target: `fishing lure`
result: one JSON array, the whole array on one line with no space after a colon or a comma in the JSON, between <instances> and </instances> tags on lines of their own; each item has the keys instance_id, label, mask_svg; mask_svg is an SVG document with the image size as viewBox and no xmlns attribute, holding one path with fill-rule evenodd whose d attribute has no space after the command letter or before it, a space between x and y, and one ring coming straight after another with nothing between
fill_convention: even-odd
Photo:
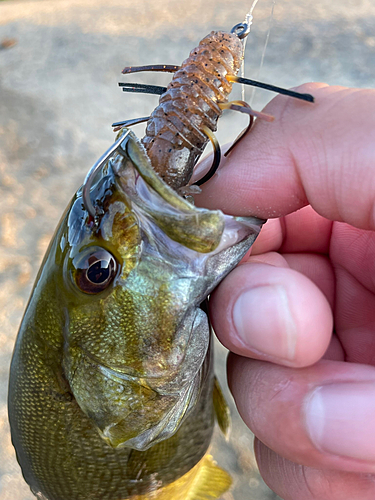
<instances>
[{"instance_id":1,"label":"fishing lure","mask_svg":"<svg viewBox=\"0 0 375 500\"><path fill-rule=\"evenodd\" d=\"M213 373L210 330L204 303L207 296L251 247L264 221L253 217L235 217L195 207L176 192L188 179L206 139L195 131L201 128L208 137L214 129L229 87L223 79L233 78L229 54L235 45L233 69L240 65L238 34L210 34L189 61L177 71L167 92L162 92L161 102L149 121L145 138L141 141L122 124L117 140L94 165L64 214L42 264L17 338L11 366L9 390L9 417L13 443L25 479L37 498L51 500L201 500L218 498L230 487L231 479L207 453L213 430L215 415L223 432L227 431L229 423L228 410ZM204 71L193 68L205 54L213 54L213 50L204 48L208 40L218 40L215 47L228 48L217 75L204 88L200 84ZM193 71L194 103L187 104L189 127L183 116L182 101L189 80ZM164 171L163 159L168 160Z\"/></svg>"},{"instance_id":2,"label":"fishing lure","mask_svg":"<svg viewBox=\"0 0 375 500\"><path fill-rule=\"evenodd\" d=\"M149 117L112 124L117 129L123 125L129 125L147 120L146 134L142 141L153 168L168 185L176 189L186 186L190 179L195 165L207 144L208 140L212 142L215 154L213 164L209 172L195 184L201 185L211 178L220 163L220 148L214 135L218 119L226 108L246 113L250 116L250 129L254 116L271 121L271 116L252 110L245 101L228 101L228 97L232 90L232 83L236 82L259 87L313 103L313 97L309 94L304 94L244 78L236 76L241 66L243 58L243 47L242 40L250 33L250 24L240 23L233 27L231 32L212 32L200 41L198 47L194 48L181 66L165 65L155 65L124 68L123 75L143 71L158 71L175 73L167 88L157 86L129 83L119 83L125 92L136 92L161 94L159 104Z\"/></svg>"}]
</instances>

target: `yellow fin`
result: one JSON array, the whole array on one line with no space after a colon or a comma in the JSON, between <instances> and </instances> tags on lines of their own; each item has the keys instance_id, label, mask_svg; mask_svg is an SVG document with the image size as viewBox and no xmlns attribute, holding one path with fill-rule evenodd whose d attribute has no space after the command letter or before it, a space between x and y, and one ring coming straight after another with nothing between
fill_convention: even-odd
<instances>
[{"instance_id":1,"label":"yellow fin","mask_svg":"<svg viewBox=\"0 0 375 500\"><path fill-rule=\"evenodd\" d=\"M174 482L160 489L148 494L132 497L131 500L214 500L219 498L230 488L232 481L230 475L216 464L211 455L206 454L199 463L183 476Z\"/></svg>"},{"instance_id":2,"label":"yellow fin","mask_svg":"<svg viewBox=\"0 0 375 500\"><path fill-rule=\"evenodd\" d=\"M215 377L213 393L213 402L215 413L217 420L219 426L225 437L228 438L230 431L231 425L230 410L223 393L217 378Z\"/></svg>"}]
</instances>

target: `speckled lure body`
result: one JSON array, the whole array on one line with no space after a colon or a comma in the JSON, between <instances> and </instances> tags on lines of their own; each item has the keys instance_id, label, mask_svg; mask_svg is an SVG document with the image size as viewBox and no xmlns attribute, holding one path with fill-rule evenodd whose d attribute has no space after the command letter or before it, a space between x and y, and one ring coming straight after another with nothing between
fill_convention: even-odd
<instances>
[{"instance_id":1,"label":"speckled lure body","mask_svg":"<svg viewBox=\"0 0 375 500\"><path fill-rule=\"evenodd\" d=\"M189 56L174 75L165 92L161 97L159 104L153 112L147 124L146 135L142 140L155 171L162 177L165 182L175 189L186 185L190 179L195 164L207 144L208 136L202 131L205 126L212 132L216 131L216 124L222 112L218 104L227 102L227 98L232 89L232 84L226 79L226 75L236 75L241 65L243 57L243 44L236 34L230 33L213 31L201 41L197 48L192 50Z\"/></svg>"}]
</instances>

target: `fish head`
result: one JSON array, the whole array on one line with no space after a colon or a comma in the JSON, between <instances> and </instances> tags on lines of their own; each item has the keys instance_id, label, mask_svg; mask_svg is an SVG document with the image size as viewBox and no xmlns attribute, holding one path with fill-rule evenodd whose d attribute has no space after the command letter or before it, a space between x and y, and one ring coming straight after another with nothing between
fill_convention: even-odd
<instances>
[{"instance_id":1,"label":"fish head","mask_svg":"<svg viewBox=\"0 0 375 500\"><path fill-rule=\"evenodd\" d=\"M64 260L62 276L58 283L60 300L64 310L64 341L63 370L73 395L82 412L93 422L103 438L113 447L127 446L141 451L173 435L197 402L203 384L211 375L210 335L208 320L200 305L224 274L230 270L249 246L248 237L258 235L260 225L229 218L220 212L196 208L172 190L153 172L144 149L134 136L130 136L126 150L114 155L92 187L90 195L100 213L97 220L90 218L82 199L82 189L78 192L65 218L65 228L60 239L60 250Z\"/></svg>"}]
</instances>

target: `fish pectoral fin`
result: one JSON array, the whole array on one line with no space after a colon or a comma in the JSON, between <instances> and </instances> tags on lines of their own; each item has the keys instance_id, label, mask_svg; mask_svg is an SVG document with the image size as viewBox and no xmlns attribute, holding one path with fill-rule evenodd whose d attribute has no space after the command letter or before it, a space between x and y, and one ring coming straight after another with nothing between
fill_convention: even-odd
<instances>
[{"instance_id":1,"label":"fish pectoral fin","mask_svg":"<svg viewBox=\"0 0 375 500\"><path fill-rule=\"evenodd\" d=\"M217 377L216 376L214 382L213 397L213 401L214 409L216 417L218 424L226 439L229 437L231 426L230 410L228 405L226 401Z\"/></svg>"},{"instance_id":2,"label":"fish pectoral fin","mask_svg":"<svg viewBox=\"0 0 375 500\"><path fill-rule=\"evenodd\" d=\"M228 473L219 467L213 459L211 455L206 454L191 470L175 481L161 489L149 494L133 497L132 500L212 500L219 499L230 487L232 483L232 479Z\"/></svg>"}]
</instances>

